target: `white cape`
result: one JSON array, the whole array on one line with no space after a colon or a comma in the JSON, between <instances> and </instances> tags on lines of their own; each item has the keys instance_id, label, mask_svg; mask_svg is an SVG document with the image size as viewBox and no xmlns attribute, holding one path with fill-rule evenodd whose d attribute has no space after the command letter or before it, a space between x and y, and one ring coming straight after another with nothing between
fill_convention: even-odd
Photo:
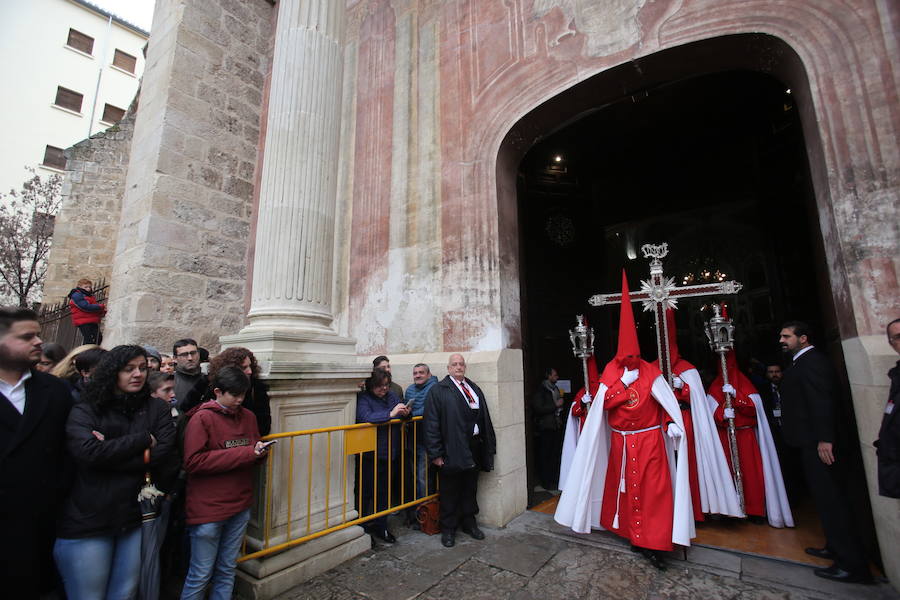
<instances>
[{"instance_id":1,"label":"white cape","mask_svg":"<svg viewBox=\"0 0 900 600\"><path fill-rule=\"evenodd\" d=\"M757 423L754 427L761 454L763 469L767 517L769 525L776 528L791 527L795 526L784 484L780 464L761 398L758 393L750 394L756 410ZM713 412L718 406L717 401L711 396L707 396L709 406Z\"/></svg>"},{"instance_id":2,"label":"white cape","mask_svg":"<svg viewBox=\"0 0 900 600\"><path fill-rule=\"evenodd\" d=\"M702 512L707 514L714 513L741 518L745 516L740 507L740 502L714 420L712 411L708 410L707 400L701 378L697 370L693 368L682 372L679 376L689 388L691 399L691 412L694 434L694 447L696 459Z\"/></svg>"},{"instance_id":3,"label":"white cape","mask_svg":"<svg viewBox=\"0 0 900 600\"><path fill-rule=\"evenodd\" d=\"M603 493L609 455L611 433L606 418L606 411L601 409L599 404L589 412L583 429L580 433L565 478L561 477L560 487L562 491L554 518L559 523L581 533L587 533L594 529L601 529L600 520ZM661 431L666 444L674 497L672 542L684 546L689 546L695 532L690 492L687 455L687 441L684 435L674 441ZM677 401L665 380L660 376L652 383L651 394L661 405L669 416L683 431L684 425ZM602 383L595 398L604 399L607 387ZM677 448L677 463L673 453Z\"/></svg>"}]
</instances>

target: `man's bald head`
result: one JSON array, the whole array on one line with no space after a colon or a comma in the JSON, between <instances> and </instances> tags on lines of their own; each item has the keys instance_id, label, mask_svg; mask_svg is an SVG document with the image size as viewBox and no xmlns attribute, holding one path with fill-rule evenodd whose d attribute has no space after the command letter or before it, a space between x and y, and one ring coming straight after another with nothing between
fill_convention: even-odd
<instances>
[{"instance_id":1,"label":"man's bald head","mask_svg":"<svg viewBox=\"0 0 900 600\"><path fill-rule=\"evenodd\" d=\"M458 353L449 355L447 368L449 375L458 381L462 381L465 377L466 365L464 357Z\"/></svg>"}]
</instances>

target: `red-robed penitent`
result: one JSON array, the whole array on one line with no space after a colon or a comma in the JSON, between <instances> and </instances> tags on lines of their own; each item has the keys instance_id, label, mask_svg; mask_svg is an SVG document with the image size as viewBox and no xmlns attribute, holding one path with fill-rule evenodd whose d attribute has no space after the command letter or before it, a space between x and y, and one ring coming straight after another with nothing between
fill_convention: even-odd
<instances>
[{"instance_id":1,"label":"red-robed penitent","mask_svg":"<svg viewBox=\"0 0 900 600\"><path fill-rule=\"evenodd\" d=\"M623 270L621 311L617 355L604 369L601 380L607 387L602 401L612 433L600 517L601 526L631 541L634 545L654 550L672 551L673 494L670 470L664 438L668 418L663 408L651 395L651 387L660 374L659 369L639 358L640 354L627 280ZM639 370L639 378L627 387L621 379L625 367Z\"/></svg>"},{"instance_id":2,"label":"red-robed penitent","mask_svg":"<svg viewBox=\"0 0 900 600\"><path fill-rule=\"evenodd\" d=\"M729 382L736 392L731 404L735 412L734 420L736 440L744 494L745 512L749 515L766 516L765 485L761 452L754 428L757 424L757 410L750 396L757 393L755 387L738 369L733 349L727 353L726 358ZM725 405L725 395L722 390L723 378L720 364L719 373L707 392L719 404L714 412L714 417L729 466L732 467L732 457L727 429L728 422L724 415Z\"/></svg>"},{"instance_id":3,"label":"red-robed penitent","mask_svg":"<svg viewBox=\"0 0 900 600\"><path fill-rule=\"evenodd\" d=\"M693 514L696 521L705 521L702 507L697 462L696 443L691 412L691 388L687 382L683 382L683 386L679 388L673 388L673 392L681 408L688 445L689 480L692 502ZM666 308L666 314L668 337L668 352L673 377L680 377L684 372L696 368L681 357L677 346L675 317L673 308ZM659 369L659 360L652 363ZM698 407L700 411L706 407Z\"/></svg>"}]
</instances>

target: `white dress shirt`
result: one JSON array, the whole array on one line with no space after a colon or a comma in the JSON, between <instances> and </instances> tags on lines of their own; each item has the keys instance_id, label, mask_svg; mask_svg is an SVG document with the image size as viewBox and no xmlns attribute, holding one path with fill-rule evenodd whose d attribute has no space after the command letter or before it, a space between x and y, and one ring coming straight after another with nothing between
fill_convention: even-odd
<instances>
[{"instance_id":1,"label":"white dress shirt","mask_svg":"<svg viewBox=\"0 0 900 600\"><path fill-rule=\"evenodd\" d=\"M471 408L480 408L480 399L478 395L472 387L465 383L464 379L461 383L451 376L451 380L457 387ZM479 429L476 422L473 432L473 435L479 435ZM469 394L474 400L474 405L468 402L468 398ZM467 394L465 390L468 390L468 396ZM464 385L466 389L462 389Z\"/></svg>"},{"instance_id":2,"label":"white dress shirt","mask_svg":"<svg viewBox=\"0 0 900 600\"><path fill-rule=\"evenodd\" d=\"M26 370L16 384L10 384L4 380L0 379L0 391L20 414L24 413L26 401L26 396L24 386L25 382L31 378L32 374L30 370Z\"/></svg>"},{"instance_id":3,"label":"white dress shirt","mask_svg":"<svg viewBox=\"0 0 900 600\"><path fill-rule=\"evenodd\" d=\"M811 345L804 348L799 351L793 356L792 363L796 362L799 357L808 351L814 348L812 347L815 347Z\"/></svg>"}]
</instances>

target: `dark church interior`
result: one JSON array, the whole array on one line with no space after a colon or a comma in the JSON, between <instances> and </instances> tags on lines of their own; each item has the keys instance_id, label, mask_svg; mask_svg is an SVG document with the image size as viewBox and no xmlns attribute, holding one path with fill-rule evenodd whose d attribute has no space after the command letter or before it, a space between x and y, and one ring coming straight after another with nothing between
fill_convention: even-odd
<instances>
[{"instance_id":1,"label":"dark church interior","mask_svg":"<svg viewBox=\"0 0 900 600\"><path fill-rule=\"evenodd\" d=\"M556 366L562 380L570 380L573 393L583 385L581 362L573 357L568 334L578 314L585 314L596 334L595 355L600 369L616 353L618 306L592 307L586 301L592 294L620 292L621 268L626 270L631 291L640 290L640 280L649 278L649 261L640 254L642 244L667 242L669 251L663 272L679 285L734 279L744 286L738 295L679 300L676 316L680 354L699 369L707 385L716 375L716 355L710 350L703 329L712 302L725 302L735 323L736 351L744 373L772 361L786 362L777 340L781 323L794 318L810 322L818 344L829 349L845 378L835 321L803 131L792 91L772 76L747 70L732 70L682 79L624 96L580 115L537 140L519 164L517 183L520 242L522 327L526 390L536 389L547 366ZM643 359L651 361L657 357L653 314L634 304ZM844 390L847 435L855 439L856 431L848 388ZM798 529L818 520L807 503L799 508ZM870 515L864 484L857 504ZM858 440L847 444L858 453L852 458L861 473ZM529 486L530 505L546 498L534 494ZM873 529L868 537L877 562Z\"/></svg>"}]
</instances>

